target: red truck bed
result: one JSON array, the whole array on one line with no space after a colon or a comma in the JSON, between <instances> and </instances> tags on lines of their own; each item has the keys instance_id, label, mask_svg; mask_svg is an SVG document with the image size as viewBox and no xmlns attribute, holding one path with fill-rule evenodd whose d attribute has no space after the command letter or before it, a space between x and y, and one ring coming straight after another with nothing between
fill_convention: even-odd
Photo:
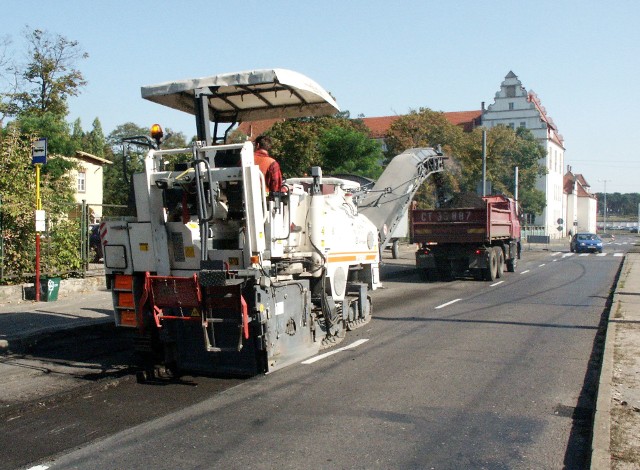
<instances>
[{"instance_id":1,"label":"red truck bed","mask_svg":"<svg viewBox=\"0 0 640 470\"><path fill-rule=\"evenodd\" d=\"M479 208L455 208L428 210L412 210L411 233L412 243L435 243L439 244L450 243L483 243L501 239L516 239L520 237L520 226L514 202L503 196L488 196L483 198L487 206Z\"/></svg>"}]
</instances>

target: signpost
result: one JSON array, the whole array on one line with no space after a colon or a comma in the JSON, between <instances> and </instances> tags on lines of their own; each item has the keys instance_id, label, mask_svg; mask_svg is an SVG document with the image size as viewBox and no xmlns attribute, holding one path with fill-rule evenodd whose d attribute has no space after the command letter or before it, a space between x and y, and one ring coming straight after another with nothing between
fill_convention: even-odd
<instances>
[{"instance_id":1,"label":"signpost","mask_svg":"<svg viewBox=\"0 0 640 470\"><path fill-rule=\"evenodd\" d=\"M32 150L32 162L35 166L36 172L36 196L35 219L36 241L35 277L35 300L40 302L40 232L46 231L46 215L42 208L40 193L40 175L41 165L46 164L47 154L47 138L40 138L33 143Z\"/></svg>"}]
</instances>

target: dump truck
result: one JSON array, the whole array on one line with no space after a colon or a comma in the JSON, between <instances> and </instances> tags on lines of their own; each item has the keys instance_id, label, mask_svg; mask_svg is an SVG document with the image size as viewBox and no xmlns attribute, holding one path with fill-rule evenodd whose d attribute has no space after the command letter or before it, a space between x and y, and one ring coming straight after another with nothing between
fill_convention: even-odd
<instances>
[{"instance_id":1,"label":"dump truck","mask_svg":"<svg viewBox=\"0 0 640 470\"><path fill-rule=\"evenodd\" d=\"M474 205L426 210L416 209L411 212L411 241L419 246L416 252L416 266L423 278L431 281L439 279L448 280L457 277L468 275L478 280L493 281L503 275L504 271L515 272L520 254L520 223L517 205L514 200L501 195L479 197Z\"/></svg>"},{"instance_id":2,"label":"dump truck","mask_svg":"<svg viewBox=\"0 0 640 470\"><path fill-rule=\"evenodd\" d=\"M254 161L253 142L227 143L228 130L238 121L334 114L340 109L330 94L310 78L285 69L265 69L175 81L142 87L142 98L195 115L197 138L189 148L162 150L158 131L144 161L144 170L132 176L136 216L102 222L100 229L107 284L112 293L116 327L133 329L135 350L141 362L138 378L144 381L160 372L175 375L185 371L208 374L253 375L272 372L341 342L347 331L363 326L371 319L372 307L370 292L380 287L379 227L359 210L358 201L367 194L360 184L350 179L323 176L321 167L312 167L308 176L286 179L281 191L267 192L264 176ZM413 149L412 180L421 179L434 168L442 168L442 156L431 149ZM396 217L394 205L379 206L380 219ZM218 125L230 125L219 138Z\"/></svg>"}]
</instances>

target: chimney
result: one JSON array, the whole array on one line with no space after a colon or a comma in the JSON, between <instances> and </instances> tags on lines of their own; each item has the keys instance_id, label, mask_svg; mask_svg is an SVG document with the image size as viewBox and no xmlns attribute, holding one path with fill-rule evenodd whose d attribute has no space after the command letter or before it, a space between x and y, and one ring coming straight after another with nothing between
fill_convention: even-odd
<instances>
[{"instance_id":1,"label":"chimney","mask_svg":"<svg viewBox=\"0 0 640 470\"><path fill-rule=\"evenodd\" d=\"M485 101L481 102L481 109L484 113L485 109L485 102L483 102Z\"/></svg>"}]
</instances>

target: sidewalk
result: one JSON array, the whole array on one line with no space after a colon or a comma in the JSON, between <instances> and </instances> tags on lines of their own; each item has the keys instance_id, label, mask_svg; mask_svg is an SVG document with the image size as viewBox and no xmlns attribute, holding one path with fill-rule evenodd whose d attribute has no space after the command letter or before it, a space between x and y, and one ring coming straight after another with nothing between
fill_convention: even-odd
<instances>
[{"instance_id":1,"label":"sidewalk","mask_svg":"<svg viewBox=\"0 0 640 470\"><path fill-rule=\"evenodd\" d=\"M592 470L611 469L619 470L640 468L640 246L632 248L625 257L615 291L607 325L607 332L595 414L592 444ZM44 335L71 329L104 325L113 322L111 293L94 279L65 289L62 285L58 301L52 302L15 301L9 304L0 299L0 354L23 350ZM395 261L385 254L381 269L383 276L412 272L411 246L404 246L404 257ZM566 240L560 240L547 245L523 245L523 258L527 251L564 251L568 249Z\"/></svg>"},{"instance_id":2,"label":"sidewalk","mask_svg":"<svg viewBox=\"0 0 640 470\"><path fill-rule=\"evenodd\" d=\"M607 332L595 414L592 447L592 469L640 469L640 246L636 246L626 255L614 294L608 321Z\"/></svg>"}]
</instances>

